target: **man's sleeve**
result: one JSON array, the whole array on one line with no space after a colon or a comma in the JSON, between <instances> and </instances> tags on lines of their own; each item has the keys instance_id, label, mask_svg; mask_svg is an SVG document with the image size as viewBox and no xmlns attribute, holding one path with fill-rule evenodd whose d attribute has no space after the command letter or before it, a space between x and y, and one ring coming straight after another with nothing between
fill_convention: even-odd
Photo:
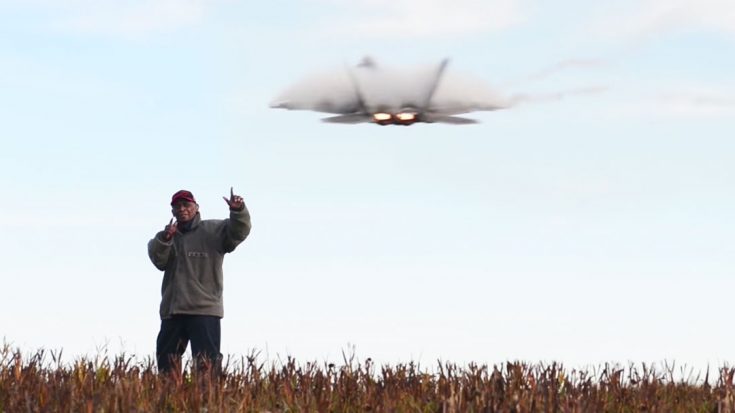
<instances>
[{"instance_id":1,"label":"man's sleeve","mask_svg":"<svg viewBox=\"0 0 735 413\"><path fill-rule=\"evenodd\" d=\"M166 242L161 240L163 233L159 232L154 238L149 241L148 246L148 254L151 261L157 269L164 271L168 263L173 243L173 240Z\"/></svg>"},{"instance_id":2,"label":"man's sleeve","mask_svg":"<svg viewBox=\"0 0 735 413\"><path fill-rule=\"evenodd\" d=\"M243 205L243 209L238 211L230 211L230 218L225 221L223 247L225 252L232 252L242 241L246 239L250 232L251 228L251 221L249 212L246 206Z\"/></svg>"}]
</instances>

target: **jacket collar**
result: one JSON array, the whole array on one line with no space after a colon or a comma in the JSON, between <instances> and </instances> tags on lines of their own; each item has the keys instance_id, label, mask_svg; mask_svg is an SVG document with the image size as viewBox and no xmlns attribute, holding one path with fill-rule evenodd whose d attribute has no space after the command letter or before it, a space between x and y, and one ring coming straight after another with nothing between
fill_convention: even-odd
<instances>
[{"instance_id":1,"label":"jacket collar","mask_svg":"<svg viewBox=\"0 0 735 413\"><path fill-rule=\"evenodd\" d=\"M195 230L196 228L199 224L201 220L200 214L198 211L192 220L178 227L180 232L185 233Z\"/></svg>"}]
</instances>

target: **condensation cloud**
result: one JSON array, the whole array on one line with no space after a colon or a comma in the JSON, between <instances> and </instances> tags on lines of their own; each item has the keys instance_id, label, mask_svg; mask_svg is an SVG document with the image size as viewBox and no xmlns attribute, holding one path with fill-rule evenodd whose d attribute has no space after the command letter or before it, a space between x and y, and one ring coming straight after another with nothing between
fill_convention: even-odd
<instances>
[{"instance_id":1,"label":"condensation cloud","mask_svg":"<svg viewBox=\"0 0 735 413\"><path fill-rule=\"evenodd\" d=\"M436 76L438 65L424 65L405 69L371 64L346 67L309 76L293 84L280 93L272 102L270 106L320 111L330 113L347 113L357 110L359 106L358 96L362 95L366 107L372 111L382 111L399 110L405 107L424 108L428 110L446 113L461 113L479 110L492 110L509 106L512 100L507 98L480 79L448 69L439 80L437 87L430 101L427 101Z\"/></svg>"},{"instance_id":2,"label":"condensation cloud","mask_svg":"<svg viewBox=\"0 0 735 413\"><path fill-rule=\"evenodd\" d=\"M608 88L603 85L585 86L543 93L528 93L501 91L480 78L449 67L439 79L435 92L428 101L437 73L439 64L399 68L377 64L369 57L356 66L348 66L308 76L286 88L271 103L272 107L300 110L309 110L338 114L353 113L361 110L360 95L368 112L397 111L406 108L416 108L443 114L459 114L477 111L507 109L526 103L543 103L557 101L571 96L592 95L603 93ZM603 63L595 60L571 60L562 62L549 69L526 78L539 80L552 74L573 67L597 66Z\"/></svg>"}]
</instances>

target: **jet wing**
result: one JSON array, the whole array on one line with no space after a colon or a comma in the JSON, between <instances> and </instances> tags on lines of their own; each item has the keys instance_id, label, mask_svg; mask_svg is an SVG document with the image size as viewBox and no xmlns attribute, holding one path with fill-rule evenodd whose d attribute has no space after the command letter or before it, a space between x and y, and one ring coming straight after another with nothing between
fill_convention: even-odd
<instances>
[{"instance_id":1,"label":"jet wing","mask_svg":"<svg viewBox=\"0 0 735 413\"><path fill-rule=\"evenodd\" d=\"M320 119L326 123L349 124L370 123L372 118L368 115L360 114L356 114L339 115Z\"/></svg>"},{"instance_id":2,"label":"jet wing","mask_svg":"<svg viewBox=\"0 0 735 413\"><path fill-rule=\"evenodd\" d=\"M439 115L426 115L426 121L432 123L441 123L457 125L461 125L474 124L479 123L477 120L473 119L455 116Z\"/></svg>"}]
</instances>

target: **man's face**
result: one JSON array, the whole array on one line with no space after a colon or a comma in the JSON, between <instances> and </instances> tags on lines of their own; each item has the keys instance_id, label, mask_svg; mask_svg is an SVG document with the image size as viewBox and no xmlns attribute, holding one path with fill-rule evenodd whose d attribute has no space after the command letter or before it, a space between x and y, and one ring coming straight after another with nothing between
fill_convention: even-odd
<instances>
[{"instance_id":1,"label":"man's face","mask_svg":"<svg viewBox=\"0 0 735 413\"><path fill-rule=\"evenodd\" d=\"M181 223L186 223L193 219L196 214L198 210L198 206L196 203L185 200L179 200L172 206L172 212L177 221Z\"/></svg>"}]
</instances>

